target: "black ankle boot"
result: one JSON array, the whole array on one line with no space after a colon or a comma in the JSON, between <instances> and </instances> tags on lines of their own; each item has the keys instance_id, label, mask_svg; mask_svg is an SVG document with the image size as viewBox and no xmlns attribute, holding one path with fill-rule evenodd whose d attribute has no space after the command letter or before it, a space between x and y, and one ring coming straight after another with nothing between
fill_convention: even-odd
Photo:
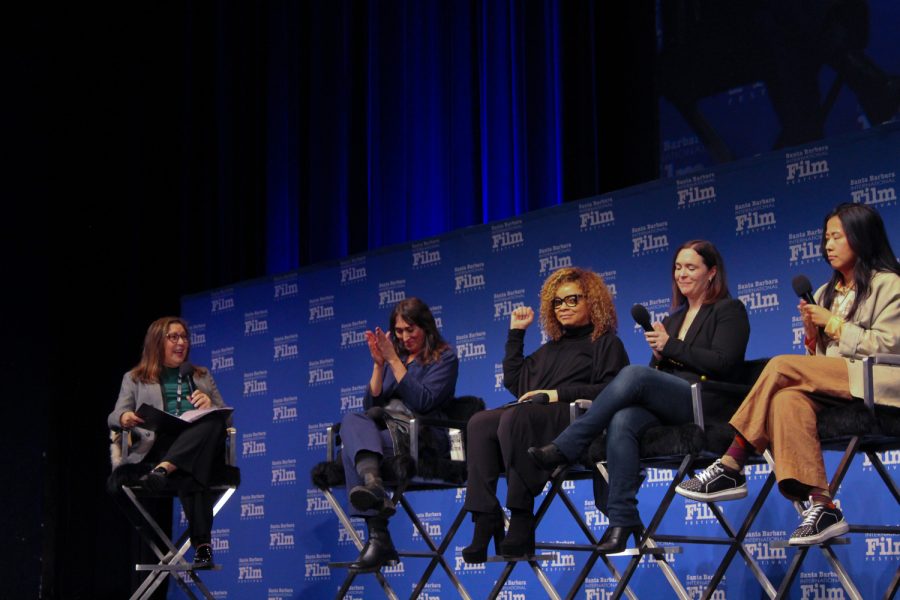
<instances>
[{"instance_id":1,"label":"black ankle boot","mask_svg":"<svg viewBox=\"0 0 900 600\"><path fill-rule=\"evenodd\" d=\"M534 516L528 511L515 511L510 520L510 526L505 538L500 545L500 553L505 557L520 557L534 554L535 546Z\"/></svg>"},{"instance_id":2,"label":"black ankle boot","mask_svg":"<svg viewBox=\"0 0 900 600\"><path fill-rule=\"evenodd\" d=\"M396 510L387 493L383 486L382 481L380 477L367 474L364 478L364 485L354 487L350 490L349 497L349 501L354 508L361 511L376 510L380 516L388 517L393 516Z\"/></svg>"},{"instance_id":3,"label":"black ankle boot","mask_svg":"<svg viewBox=\"0 0 900 600\"><path fill-rule=\"evenodd\" d=\"M643 527L639 525L635 526L625 527L612 526L608 527L595 550L601 554L615 554L624 551L626 548L629 536L635 535L635 544L637 545L640 536L643 531Z\"/></svg>"},{"instance_id":4,"label":"black ankle boot","mask_svg":"<svg viewBox=\"0 0 900 600\"><path fill-rule=\"evenodd\" d=\"M542 469L548 471L554 471L558 466L565 465L569 463L568 459L562 453L557 446L551 443L542 447L532 447L528 448L527 452L534 462Z\"/></svg>"},{"instance_id":5,"label":"black ankle boot","mask_svg":"<svg viewBox=\"0 0 900 600\"><path fill-rule=\"evenodd\" d=\"M366 519L368 530L368 539L358 559L350 565L349 570L358 573L365 573L374 572L386 565L396 565L399 561L399 557L387 528L387 519L380 517L371 517Z\"/></svg>"},{"instance_id":6,"label":"black ankle boot","mask_svg":"<svg viewBox=\"0 0 900 600\"><path fill-rule=\"evenodd\" d=\"M487 549L491 539L493 537L496 552L501 554L501 543L504 539L504 524L501 511L498 507L497 511L491 513L473 512L473 517L475 524L472 543L461 551L463 559L466 563L484 563L487 558Z\"/></svg>"}]
</instances>

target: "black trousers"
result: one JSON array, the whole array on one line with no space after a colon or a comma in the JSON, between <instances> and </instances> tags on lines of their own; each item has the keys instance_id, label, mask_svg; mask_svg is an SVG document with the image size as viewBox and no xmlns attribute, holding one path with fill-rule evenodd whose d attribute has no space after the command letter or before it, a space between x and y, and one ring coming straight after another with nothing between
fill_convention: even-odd
<instances>
[{"instance_id":1,"label":"black trousers","mask_svg":"<svg viewBox=\"0 0 900 600\"><path fill-rule=\"evenodd\" d=\"M474 512L492 512L500 506L495 492L500 474L506 472L507 492L506 506L511 509L534 510L534 497L541 493L551 474L537 467L527 453L528 447L546 445L569 425L569 405L565 403L542 405L523 403L514 406L478 412L470 420L467 427L467 462L468 476L465 509Z\"/></svg>"},{"instance_id":2,"label":"black trousers","mask_svg":"<svg viewBox=\"0 0 900 600\"><path fill-rule=\"evenodd\" d=\"M215 463L223 461L227 415L220 413L213 413L196 422L176 436L158 434L154 445L152 454L156 463L168 461L178 468L171 476L171 481L176 488L189 525L189 535L193 546L210 542L215 494L208 490Z\"/></svg>"}]
</instances>

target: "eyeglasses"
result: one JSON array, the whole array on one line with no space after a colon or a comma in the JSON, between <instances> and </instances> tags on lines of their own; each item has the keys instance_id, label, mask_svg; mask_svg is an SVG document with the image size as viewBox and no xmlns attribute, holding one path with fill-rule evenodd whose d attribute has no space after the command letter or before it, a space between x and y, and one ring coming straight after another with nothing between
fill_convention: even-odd
<instances>
[{"instance_id":1,"label":"eyeglasses","mask_svg":"<svg viewBox=\"0 0 900 600\"><path fill-rule=\"evenodd\" d=\"M578 305L579 299L585 296L582 294L574 294L561 298L557 297L552 300L552 306L554 310L558 310L564 304L568 307L574 307Z\"/></svg>"},{"instance_id":2,"label":"eyeglasses","mask_svg":"<svg viewBox=\"0 0 900 600\"><path fill-rule=\"evenodd\" d=\"M168 341L174 343L178 343L179 340L183 340L185 343L189 342L189 336L186 334L173 333L169 333L165 336Z\"/></svg>"}]
</instances>

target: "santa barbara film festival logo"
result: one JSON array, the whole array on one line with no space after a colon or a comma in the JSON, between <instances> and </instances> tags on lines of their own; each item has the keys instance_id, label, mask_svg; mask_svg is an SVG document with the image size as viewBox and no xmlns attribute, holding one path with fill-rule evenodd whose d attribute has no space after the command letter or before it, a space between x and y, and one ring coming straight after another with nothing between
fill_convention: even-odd
<instances>
[{"instance_id":1,"label":"santa barbara film festival logo","mask_svg":"<svg viewBox=\"0 0 900 600\"><path fill-rule=\"evenodd\" d=\"M406 282L405 279L398 279L379 283L378 288L378 307L382 309L386 308L390 308L406 298L405 287Z\"/></svg>"},{"instance_id":2,"label":"santa barbara film festival logo","mask_svg":"<svg viewBox=\"0 0 900 600\"><path fill-rule=\"evenodd\" d=\"M686 178L676 180L677 209L684 209L709 204L715 202L716 198L715 173L704 173L690 176Z\"/></svg>"},{"instance_id":3,"label":"santa barbara film festival logo","mask_svg":"<svg viewBox=\"0 0 900 600\"><path fill-rule=\"evenodd\" d=\"M259 582L263 580L263 557L242 557L238 559L238 581L242 583Z\"/></svg>"},{"instance_id":4,"label":"santa barbara film festival logo","mask_svg":"<svg viewBox=\"0 0 900 600\"><path fill-rule=\"evenodd\" d=\"M217 554L228 553L230 549L230 536L231 530L228 528L219 528L211 530L211 544L213 551Z\"/></svg>"},{"instance_id":5,"label":"santa barbara film festival logo","mask_svg":"<svg viewBox=\"0 0 900 600\"><path fill-rule=\"evenodd\" d=\"M669 247L668 234L669 225L667 221L647 224L632 228L632 257L638 257L663 252L667 252Z\"/></svg>"},{"instance_id":6,"label":"santa barbara film festival logo","mask_svg":"<svg viewBox=\"0 0 900 600\"><path fill-rule=\"evenodd\" d=\"M609 291L614 301L617 297L617 287L616 283L617 275L617 270L608 270L597 273L603 280Z\"/></svg>"},{"instance_id":7,"label":"santa barbara film festival logo","mask_svg":"<svg viewBox=\"0 0 900 600\"><path fill-rule=\"evenodd\" d=\"M296 422L298 418L298 396L286 396L284 397L274 398L272 402L272 423L283 423Z\"/></svg>"},{"instance_id":8,"label":"santa barbara film festival logo","mask_svg":"<svg viewBox=\"0 0 900 600\"><path fill-rule=\"evenodd\" d=\"M279 301L297 296L299 293L299 286L297 274L290 274L273 278L273 299Z\"/></svg>"},{"instance_id":9,"label":"santa barbara film festival logo","mask_svg":"<svg viewBox=\"0 0 900 600\"><path fill-rule=\"evenodd\" d=\"M266 431L242 433L241 456L244 458L249 458L265 456L267 450L266 443Z\"/></svg>"},{"instance_id":10,"label":"santa barbara film festival logo","mask_svg":"<svg viewBox=\"0 0 900 600\"><path fill-rule=\"evenodd\" d=\"M306 493L306 507L305 512L307 516L322 514L331 514L331 508L329 503L322 491L317 488L307 488Z\"/></svg>"},{"instance_id":11,"label":"santa barbara film festival logo","mask_svg":"<svg viewBox=\"0 0 900 600\"><path fill-rule=\"evenodd\" d=\"M224 348L214 349L211 352L211 369L213 373L220 373L230 371L235 368L234 350L235 350L233 346L224 347Z\"/></svg>"},{"instance_id":12,"label":"santa barbara film festival logo","mask_svg":"<svg viewBox=\"0 0 900 600\"><path fill-rule=\"evenodd\" d=\"M272 461L271 466L271 486L291 485L296 484L297 479L296 468L296 459L282 459Z\"/></svg>"},{"instance_id":13,"label":"santa barbara film festival logo","mask_svg":"<svg viewBox=\"0 0 900 600\"><path fill-rule=\"evenodd\" d=\"M741 283L737 284L738 299L743 303L749 314L773 311L779 309L779 300L777 291L779 286L779 281L776 277L772 279L756 280L751 282Z\"/></svg>"},{"instance_id":14,"label":"santa barbara film festival logo","mask_svg":"<svg viewBox=\"0 0 900 600\"><path fill-rule=\"evenodd\" d=\"M787 530L769 530L767 531L753 531L748 533L745 539L744 547L749 554L758 562L769 564L775 564L786 566L787 562L787 555L786 548L773 546L773 542L781 542L789 536Z\"/></svg>"},{"instance_id":15,"label":"santa barbara film festival logo","mask_svg":"<svg viewBox=\"0 0 900 600\"><path fill-rule=\"evenodd\" d=\"M276 336L273 340L273 362L277 362L299 358L299 334L288 334L281 336Z\"/></svg>"},{"instance_id":16,"label":"santa barbara film festival logo","mask_svg":"<svg viewBox=\"0 0 900 600\"><path fill-rule=\"evenodd\" d=\"M735 231L737 236L744 236L763 231L775 229L776 225L776 216L774 211L775 205L775 197L770 197L742 203L735 205Z\"/></svg>"},{"instance_id":17,"label":"santa barbara film festival logo","mask_svg":"<svg viewBox=\"0 0 900 600\"><path fill-rule=\"evenodd\" d=\"M538 249L538 275L542 278L559 269L573 266L571 255L572 249L572 243L564 243Z\"/></svg>"},{"instance_id":18,"label":"santa barbara film festival logo","mask_svg":"<svg viewBox=\"0 0 900 600\"><path fill-rule=\"evenodd\" d=\"M520 247L524 245L524 237L522 220L514 220L491 226L491 252L499 252Z\"/></svg>"},{"instance_id":19,"label":"santa barbara film festival logo","mask_svg":"<svg viewBox=\"0 0 900 600\"><path fill-rule=\"evenodd\" d=\"M213 292L210 295L210 312L213 314L217 314L227 312L235 309L234 290L230 288Z\"/></svg>"},{"instance_id":20,"label":"santa barbara film festival logo","mask_svg":"<svg viewBox=\"0 0 900 600\"><path fill-rule=\"evenodd\" d=\"M190 327L190 347L194 349L206 346L207 337L206 339L206 323L193 323Z\"/></svg>"},{"instance_id":21,"label":"santa barbara film festival logo","mask_svg":"<svg viewBox=\"0 0 900 600\"><path fill-rule=\"evenodd\" d=\"M895 171L855 178L850 180L850 195L853 202L879 207L897 203L897 197L895 185Z\"/></svg>"},{"instance_id":22,"label":"santa barbara film festival logo","mask_svg":"<svg viewBox=\"0 0 900 600\"><path fill-rule=\"evenodd\" d=\"M441 524L442 516L442 512L427 512L425 513L417 513L417 516L424 530L433 541L438 542L442 535L442 528ZM422 539L422 534L415 526L411 524L412 530L412 540L418 540Z\"/></svg>"},{"instance_id":23,"label":"santa barbara film festival logo","mask_svg":"<svg viewBox=\"0 0 900 600\"><path fill-rule=\"evenodd\" d=\"M309 317L308 322L312 324L333 319L335 315L334 304L334 295L328 295L309 299L308 304Z\"/></svg>"},{"instance_id":24,"label":"santa barbara film festival logo","mask_svg":"<svg viewBox=\"0 0 900 600\"><path fill-rule=\"evenodd\" d=\"M487 356L486 343L486 332L482 331L478 331L455 336L455 344L458 358L461 362L471 360L481 359Z\"/></svg>"},{"instance_id":25,"label":"santa barbara film festival logo","mask_svg":"<svg viewBox=\"0 0 900 600\"><path fill-rule=\"evenodd\" d=\"M799 575L799 589L800 593L799 600L842 600L847 597L844 589L837 575L829 571L819 571L805 572L801 571Z\"/></svg>"},{"instance_id":26,"label":"santa barbara film festival logo","mask_svg":"<svg viewBox=\"0 0 900 600\"><path fill-rule=\"evenodd\" d=\"M243 378L243 396L248 397L264 395L268 392L267 379L268 375L267 370L255 370L257 371L245 372Z\"/></svg>"},{"instance_id":27,"label":"santa barbara film festival logo","mask_svg":"<svg viewBox=\"0 0 900 600\"><path fill-rule=\"evenodd\" d=\"M360 347L366 344L365 332L367 328L367 321L363 319L340 324L340 349L342 350Z\"/></svg>"},{"instance_id":28,"label":"santa barbara film festival logo","mask_svg":"<svg viewBox=\"0 0 900 600\"><path fill-rule=\"evenodd\" d=\"M268 309L261 309L255 311L244 313L244 336L249 336L260 335L268 332Z\"/></svg>"},{"instance_id":29,"label":"santa barbara film festival logo","mask_svg":"<svg viewBox=\"0 0 900 600\"><path fill-rule=\"evenodd\" d=\"M334 379L334 358L322 358L324 359L313 360L308 362L308 386L318 386L333 383Z\"/></svg>"},{"instance_id":30,"label":"santa barbara film festival logo","mask_svg":"<svg viewBox=\"0 0 900 600\"><path fill-rule=\"evenodd\" d=\"M269 525L269 550L290 550L294 549L295 541L295 524L291 522L285 523L274 523Z\"/></svg>"},{"instance_id":31,"label":"santa barbara film festival logo","mask_svg":"<svg viewBox=\"0 0 900 600\"><path fill-rule=\"evenodd\" d=\"M343 387L340 388L340 412L342 415L352 412L361 412L363 408L364 399L367 388L367 385L353 385L355 386Z\"/></svg>"},{"instance_id":32,"label":"santa barbara film festival logo","mask_svg":"<svg viewBox=\"0 0 900 600\"><path fill-rule=\"evenodd\" d=\"M503 372L502 363L494 363L494 392L501 392L505 390L504 383L504 377Z\"/></svg>"},{"instance_id":33,"label":"santa barbara film festival logo","mask_svg":"<svg viewBox=\"0 0 900 600\"><path fill-rule=\"evenodd\" d=\"M323 450L326 448L328 441L327 431L331 424L329 421L324 423L311 423L307 425L308 435L308 439L307 450L313 451L316 450Z\"/></svg>"},{"instance_id":34,"label":"santa barbara film festival logo","mask_svg":"<svg viewBox=\"0 0 900 600\"><path fill-rule=\"evenodd\" d=\"M265 517L265 494L253 494L251 495L242 495L240 499L240 520L257 520Z\"/></svg>"},{"instance_id":35,"label":"santa barbara film festival logo","mask_svg":"<svg viewBox=\"0 0 900 600\"><path fill-rule=\"evenodd\" d=\"M330 578L331 574L328 565L331 560L331 555L326 553L319 553L315 554L304 554L304 561L305 565L304 572L304 581L324 580Z\"/></svg>"},{"instance_id":36,"label":"santa barbara film festival logo","mask_svg":"<svg viewBox=\"0 0 900 600\"><path fill-rule=\"evenodd\" d=\"M788 151L785 155L786 183L793 184L824 178L829 175L829 166L828 159L829 149L827 145L818 146L794 151Z\"/></svg>"},{"instance_id":37,"label":"santa barbara film festival logo","mask_svg":"<svg viewBox=\"0 0 900 600\"><path fill-rule=\"evenodd\" d=\"M583 506L583 513L584 523L593 531L598 531L609 525L609 519L605 514L596 507L594 499L585 499Z\"/></svg>"},{"instance_id":38,"label":"santa barbara film festival logo","mask_svg":"<svg viewBox=\"0 0 900 600\"><path fill-rule=\"evenodd\" d=\"M414 242L411 248L412 268L416 270L428 267L436 266L441 263L440 241L435 239L421 242Z\"/></svg>"},{"instance_id":39,"label":"santa barbara film festival logo","mask_svg":"<svg viewBox=\"0 0 900 600\"><path fill-rule=\"evenodd\" d=\"M367 279L366 257L358 257L353 259L345 260L340 262L340 281L341 285L350 285L363 282Z\"/></svg>"},{"instance_id":40,"label":"santa barbara film festival logo","mask_svg":"<svg viewBox=\"0 0 900 600\"><path fill-rule=\"evenodd\" d=\"M792 347L795 351L799 351L805 347L805 328L802 321L801 315L791 314L791 331L792 341L791 343Z\"/></svg>"},{"instance_id":41,"label":"santa barbara film festival logo","mask_svg":"<svg viewBox=\"0 0 900 600\"><path fill-rule=\"evenodd\" d=\"M472 291L484 289L486 283L484 263L472 263L454 267L454 271L453 275L454 279L454 293L466 293Z\"/></svg>"},{"instance_id":42,"label":"santa barbara film festival logo","mask_svg":"<svg viewBox=\"0 0 900 600\"><path fill-rule=\"evenodd\" d=\"M788 242L789 266L793 267L812 263L816 263L820 261L822 257L821 250L821 244L823 236L823 231L820 227L815 229L808 229L797 232L792 232L788 233Z\"/></svg>"},{"instance_id":43,"label":"santa barbara film festival logo","mask_svg":"<svg viewBox=\"0 0 900 600\"><path fill-rule=\"evenodd\" d=\"M615 218L613 210L613 198L603 198L580 203L578 207L579 231L584 232L613 226L615 223Z\"/></svg>"},{"instance_id":44,"label":"santa barbara film festival logo","mask_svg":"<svg viewBox=\"0 0 900 600\"><path fill-rule=\"evenodd\" d=\"M517 308L525 306L525 289L518 289L499 292L493 294L493 320L508 320L513 311Z\"/></svg>"}]
</instances>

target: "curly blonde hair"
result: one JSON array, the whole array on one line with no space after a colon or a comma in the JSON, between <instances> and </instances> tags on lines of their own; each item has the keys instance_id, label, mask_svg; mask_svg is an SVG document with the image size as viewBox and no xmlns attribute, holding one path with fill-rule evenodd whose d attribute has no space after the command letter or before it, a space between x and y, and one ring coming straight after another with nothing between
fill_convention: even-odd
<instances>
[{"instance_id":1,"label":"curly blonde hair","mask_svg":"<svg viewBox=\"0 0 900 600\"><path fill-rule=\"evenodd\" d=\"M615 332L617 325L617 316L611 294L601 277L593 271L576 267L567 267L556 270L545 280L540 293L540 323L549 338L555 341L561 338L563 334L562 326L556 317L552 302L559 287L565 283L576 282L580 284L584 299L589 304L590 322L594 325L591 339L595 340L607 332Z\"/></svg>"}]
</instances>

